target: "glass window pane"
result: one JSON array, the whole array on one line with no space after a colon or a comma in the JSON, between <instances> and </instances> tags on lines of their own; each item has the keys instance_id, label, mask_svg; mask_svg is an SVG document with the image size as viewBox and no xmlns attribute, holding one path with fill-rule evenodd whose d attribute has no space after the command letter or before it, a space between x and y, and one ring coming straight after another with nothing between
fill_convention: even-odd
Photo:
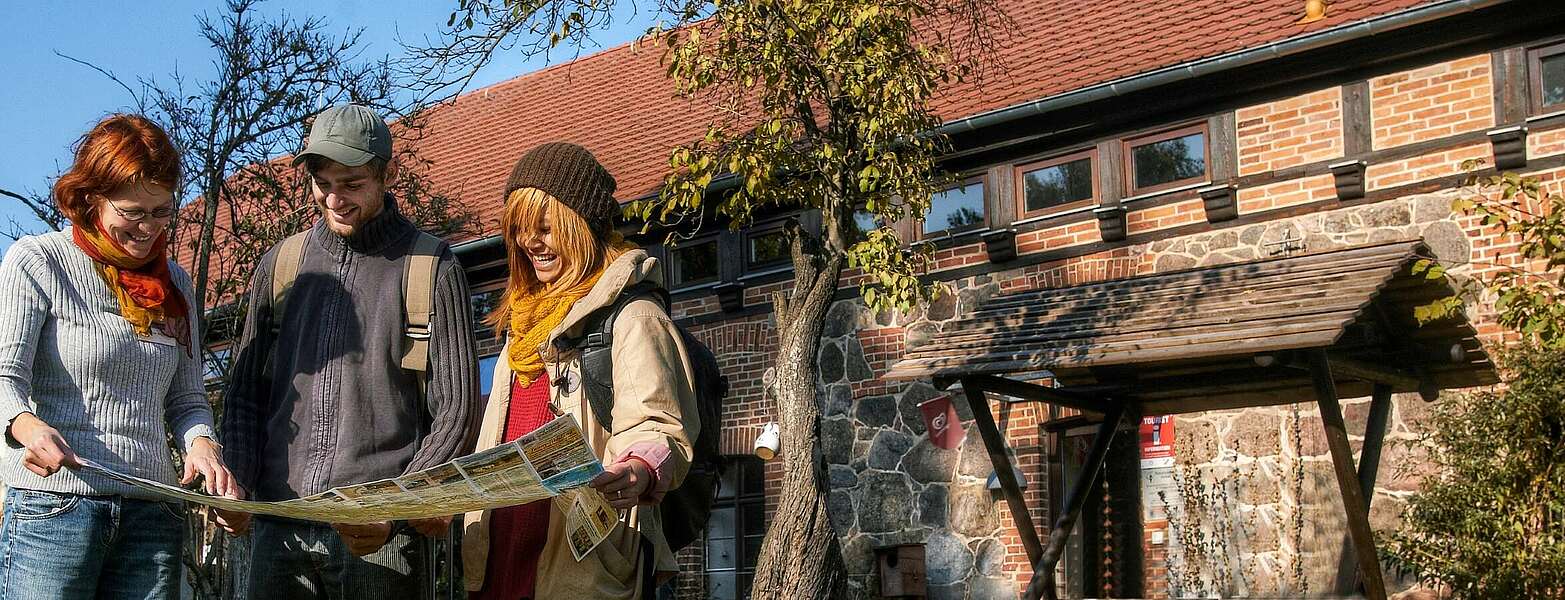
<instances>
[{"instance_id":1,"label":"glass window pane","mask_svg":"<svg viewBox=\"0 0 1565 600\"><path fill-rule=\"evenodd\" d=\"M747 264L751 267L767 265L785 261L790 258L790 249L784 233L781 229L748 237L748 249Z\"/></svg>"},{"instance_id":2,"label":"glass window pane","mask_svg":"<svg viewBox=\"0 0 1565 600\"><path fill-rule=\"evenodd\" d=\"M735 520L735 507L714 508L709 517L707 532L708 538L731 538L736 537Z\"/></svg>"},{"instance_id":3,"label":"glass window pane","mask_svg":"<svg viewBox=\"0 0 1565 600\"><path fill-rule=\"evenodd\" d=\"M738 482L742 468L742 463L735 461L730 463L723 469L716 496L719 499L729 499L734 498L738 490Z\"/></svg>"},{"instance_id":4,"label":"glass window pane","mask_svg":"<svg viewBox=\"0 0 1565 600\"><path fill-rule=\"evenodd\" d=\"M877 229L881 226L878 219L875 214L864 210L859 210L854 213L854 220L860 232L865 232Z\"/></svg>"},{"instance_id":5,"label":"glass window pane","mask_svg":"<svg viewBox=\"0 0 1565 600\"><path fill-rule=\"evenodd\" d=\"M1025 199L1025 212L1031 212L1080 201L1092 199L1093 193L1092 168L1091 157L1076 160L1031 171L1024 173Z\"/></svg>"},{"instance_id":6,"label":"glass window pane","mask_svg":"<svg viewBox=\"0 0 1565 600\"><path fill-rule=\"evenodd\" d=\"M1206 172L1204 133L1193 133L1181 137L1169 139L1138 146L1132 149L1134 168L1134 187L1140 189L1192 178L1204 177Z\"/></svg>"},{"instance_id":7,"label":"glass window pane","mask_svg":"<svg viewBox=\"0 0 1565 600\"><path fill-rule=\"evenodd\" d=\"M470 296L470 302L472 309L476 327L483 329L481 322L483 318L487 316L498 306L500 299L503 294L503 289L496 289L487 291L475 293Z\"/></svg>"},{"instance_id":8,"label":"glass window pane","mask_svg":"<svg viewBox=\"0 0 1565 600\"><path fill-rule=\"evenodd\" d=\"M765 501L752 501L744 503L744 509L741 516L744 535L755 536L762 536L766 533L765 512Z\"/></svg>"},{"instance_id":9,"label":"glass window pane","mask_svg":"<svg viewBox=\"0 0 1565 600\"><path fill-rule=\"evenodd\" d=\"M210 381L222 377L227 371L230 364L231 352L231 348L225 348L218 350L208 350L205 354L204 358L205 366L204 381Z\"/></svg>"},{"instance_id":10,"label":"glass window pane","mask_svg":"<svg viewBox=\"0 0 1565 600\"><path fill-rule=\"evenodd\" d=\"M743 466L741 472L743 488L743 494L748 496L753 495L760 495L764 494L764 465L758 460L752 460L741 463Z\"/></svg>"},{"instance_id":11,"label":"glass window pane","mask_svg":"<svg viewBox=\"0 0 1565 600\"><path fill-rule=\"evenodd\" d=\"M674 285L688 284L718 278L718 246L716 240L680 247L673 250L673 279Z\"/></svg>"},{"instance_id":12,"label":"glass window pane","mask_svg":"<svg viewBox=\"0 0 1565 600\"><path fill-rule=\"evenodd\" d=\"M480 380L479 393L487 397L492 387L493 382L494 368L498 359L498 355L492 355L486 357L480 358L478 364Z\"/></svg>"},{"instance_id":13,"label":"glass window pane","mask_svg":"<svg viewBox=\"0 0 1565 600\"><path fill-rule=\"evenodd\" d=\"M707 571L734 570L738 562L735 553L737 549L735 539L707 539Z\"/></svg>"},{"instance_id":14,"label":"glass window pane","mask_svg":"<svg viewBox=\"0 0 1565 600\"><path fill-rule=\"evenodd\" d=\"M982 181L975 181L934 194L931 200L931 208L923 224L923 232L926 234L949 230L958 230L982 224L984 217L984 185Z\"/></svg>"},{"instance_id":15,"label":"glass window pane","mask_svg":"<svg viewBox=\"0 0 1565 600\"><path fill-rule=\"evenodd\" d=\"M753 570L758 561L764 539L764 536L751 536L744 539L744 559L740 567L746 570ZM758 521L760 519L753 519Z\"/></svg>"},{"instance_id":16,"label":"glass window pane","mask_svg":"<svg viewBox=\"0 0 1565 600\"><path fill-rule=\"evenodd\" d=\"M739 577L740 593L741 600L749 600L751 597L751 590L753 582L753 573L749 574L744 574Z\"/></svg>"},{"instance_id":17,"label":"glass window pane","mask_svg":"<svg viewBox=\"0 0 1565 600\"><path fill-rule=\"evenodd\" d=\"M1555 54L1557 55L1541 58L1540 63L1541 98L1544 106L1551 106L1565 103L1565 54Z\"/></svg>"},{"instance_id":18,"label":"glass window pane","mask_svg":"<svg viewBox=\"0 0 1565 600\"><path fill-rule=\"evenodd\" d=\"M735 573L710 573L707 578L707 597L711 600L738 600L740 596L738 577Z\"/></svg>"}]
</instances>

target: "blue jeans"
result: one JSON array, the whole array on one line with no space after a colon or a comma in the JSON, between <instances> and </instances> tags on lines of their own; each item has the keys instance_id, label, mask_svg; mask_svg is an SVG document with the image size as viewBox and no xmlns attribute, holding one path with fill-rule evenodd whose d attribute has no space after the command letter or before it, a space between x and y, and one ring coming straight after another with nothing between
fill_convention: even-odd
<instances>
[{"instance_id":1,"label":"blue jeans","mask_svg":"<svg viewBox=\"0 0 1565 600\"><path fill-rule=\"evenodd\" d=\"M337 532L326 524L257 517L254 521L251 536L252 553L248 591L250 599L285 598L292 600L328 599L333 600L392 600L425 598L427 593L427 539L409 530L394 534L380 550L363 557L353 557Z\"/></svg>"},{"instance_id":2,"label":"blue jeans","mask_svg":"<svg viewBox=\"0 0 1565 600\"><path fill-rule=\"evenodd\" d=\"M87 496L10 488L6 493L3 520L0 524L0 600L98 599L105 600L149 600L178 598L182 544L185 531L185 514L181 506L165 502L130 499L119 496Z\"/></svg>"}]
</instances>

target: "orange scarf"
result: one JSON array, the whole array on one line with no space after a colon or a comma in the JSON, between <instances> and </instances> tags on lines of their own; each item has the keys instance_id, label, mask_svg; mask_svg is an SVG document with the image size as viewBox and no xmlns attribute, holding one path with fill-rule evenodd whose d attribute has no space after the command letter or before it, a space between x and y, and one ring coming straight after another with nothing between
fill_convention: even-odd
<instances>
[{"instance_id":1,"label":"orange scarf","mask_svg":"<svg viewBox=\"0 0 1565 600\"><path fill-rule=\"evenodd\" d=\"M103 230L99 222L89 228L77 224L73 228L73 242L95 262L95 268L117 300L122 316L130 323L137 335L144 337L150 336L152 325L158 325L163 332L173 338L193 356L188 320L189 309L184 298L172 281L166 253L167 233L161 234L147 257L138 259L132 256Z\"/></svg>"},{"instance_id":2,"label":"orange scarf","mask_svg":"<svg viewBox=\"0 0 1565 600\"><path fill-rule=\"evenodd\" d=\"M528 386L543 373L545 365L538 350L548 339L549 334L561 323L572 306L589 292L602 275L602 269L570 289L552 290L546 286L538 292L521 292L514 297L510 305L509 352L508 361L519 383L524 387Z\"/></svg>"}]
</instances>

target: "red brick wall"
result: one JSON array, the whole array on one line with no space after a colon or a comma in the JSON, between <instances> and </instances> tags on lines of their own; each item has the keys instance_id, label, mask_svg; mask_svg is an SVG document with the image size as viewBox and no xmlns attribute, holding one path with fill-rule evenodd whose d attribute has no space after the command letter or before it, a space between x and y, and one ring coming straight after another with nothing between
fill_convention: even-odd
<instances>
[{"instance_id":1,"label":"red brick wall","mask_svg":"<svg viewBox=\"0 0 1565 600\"><path fill-rule=\"evenodd\" d=\"M1033 231L1018 234L1015 239L1018 254L1025 254L1045 250L1049 250L1101 241L1101 237L1096 220L1077 223Z\"/></svg>"},{"instance_id":2,"label":"red brick wall","mask_svg":"<svg viewBox=\"0 0 1565 600\"><path fill-rule=\"evenodd\" d=\"M1237 134L1237 147L1239 155L1238 175L1243 176L1343 157L1344 148L1342 125L1342 88L1333 87L1283 100L1236 110Z\"/></svg>"},{"instance_id":3,"label":"red brick wall","mask_svg":"<svg viewBox=\"0 0 1565 600\"><path fill-rule=\"evenodd\" d=\"M1047 449L1042 427L1048 416L1047 407L1036 403L1002 405L998 402L991 402L991 411L1005 428L1005 435L1016 456L1016 466L1024 474L1026 489L1022 492L1032 520L1043 543L1047 543L1049 517L1047 467ZM1014 520L1008 503L1001 501L998 505L1000 522L1006 525L1000 539L1007 549L1005 565L1006 572L1014 575L1018 588L1024 589L1031 577L1033 570L1018 532L1009 526Z\"/></svg>"},{"instance_id":4,"label":"red brick wall","mask_svg":"<svg viewBox=\"0 0 1565 600\"><path fill-rule=\"evenodd\" d=\"M1244 215L1335 198L1334 178L1330 175L1317 176L1290 180L1257 187L1240 189L1237 194L1239 213Z\"/></svg>"},{"instance_id":5,"label":"red brick wall","mask_svg":"<svg viewBox=\"0 0 1565 600\"><path fill-rule=\"evenodd\" d=\"M1450 150L1441 151L1393 162L1369 165L1366 169L1366 189L1372 191L1402 185L1433 178L1463 173L1462 163L1469 160L1484 160L1491 163L1492 152L1488 142L1482 142Z\"/></svg>"},{"instance_id":6,"label":"red brick wall","mask_svg":"<svg viewBox=\"0 0 1565 600\"><path fill-rule=\"evenodd\" d=\"M1565 154L1565 129L1557 129L1529 133L1528 141L1528 158L1537 158Z\"/></svg>"},{"instance_id":7,"label":"red brick wall","mask_svg":"<svg viewBox=\"0 0 1565 600\"><path fill-rule=\"evenodd\" d=\"M1375 78L1369 80L1373 137L1373 148L1377 150L1493 127L1495 123L1490 55L1483 54Z\"/></svg>"},{"instance_id":8,"label":"red brick wall","mask_svg":"<svg viewBox=\"0 0 1565 600\"><path fill-rule=\"evenodd\" d=\"M1203 202L1199 197L1156 207L1130 210L1126 215L1126 231L1130 236L1205 221Z\"/></svg>"}]
</instances>

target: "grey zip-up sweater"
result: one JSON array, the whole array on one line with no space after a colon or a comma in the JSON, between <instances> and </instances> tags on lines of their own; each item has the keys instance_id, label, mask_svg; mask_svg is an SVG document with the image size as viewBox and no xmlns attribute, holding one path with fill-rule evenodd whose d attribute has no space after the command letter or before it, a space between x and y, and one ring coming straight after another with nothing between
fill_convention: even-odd
<instances>
[{"instance_id":1,"label":"grey zip-up sweater","mask_svg":"<svg viewBox=\"0 0 1565 600\"><path fill-rule=\"evenodd\" d=\"M387 196L385 209L350 238L339 237L319 222L309 232L297 278L290 292L276 341L272 339L271 287L277 247L263 256L252 278L247 322L235 355L221 426L225 460L241 484L254 499L272 501L311 495L335 487L401 475L443 463L471 451L480 421L475 338L466 276L449 248L442 246L434 288L427 394L421 394L416 375L399 367L404 337L402 282L406 259L415 239L416 228L397 211L395 199ZM270 379L264 373L266 358L275 351Z\"/></svg>"},{"instance_id":2,"label":"grey zip-up sweater","mask_svg":"<svg viewBox=\"0 0 1565 600\"><path fill-rule=\"evenodd\" d=\"M161 343L141 340L121 314L116 299L95 268L93 260L73 243L69 232L59 232L19 239L0 262L0 426L7 427L21 412L32 412L59 432L76 454L126 473L171 484L176 480L167 441L169 433L187 449L196 436L212 436L212 414L204 393L200 355L161 337ZM45 479L22 467L23 449L7 436L7 443L0 445L0 481L10 487L87 495L114 494L152 500L156 498L131 487L93 474L64 469ZM172 279L185 298L190 299L190 280L177 265L171 265ZM192 322L190 340L201 340Z\"/></svg>"}]
</instances>

